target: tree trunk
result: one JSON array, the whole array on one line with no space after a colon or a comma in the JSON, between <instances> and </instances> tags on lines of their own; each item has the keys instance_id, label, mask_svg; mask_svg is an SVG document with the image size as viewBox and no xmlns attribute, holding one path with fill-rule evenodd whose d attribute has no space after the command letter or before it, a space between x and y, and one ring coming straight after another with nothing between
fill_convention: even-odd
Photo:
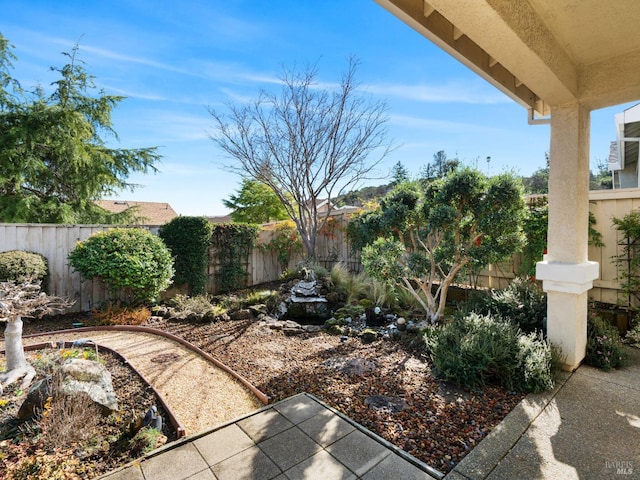
<instances>
[{"instance_id":1,"label":"tree trunk","mask_svg":"<svg viewBox=\"0 0 640 480\"><path fill-rule=\"evenodd\" d=\"M22 388L27 388L35 376L35 369L26 361L22 339L22 333L23 323L20 317L15 317L15 319L7 322L4 334L6 365L6 372L0 374L0 394L2 394L3 388L9 385L24 376Z\"/></svg>"},{"instance_id":2,"label":"tree trunk","mask_svg":"<svg viewBox=\"0 0 640 480\"><path fill-rule=\"evenodd\" d=\"M10 319L7 323L4 334L6 362L6 369L9 371L26 366L28 364L25 357L22 339L22 335L23 323L20 317L16 317L15 321Z\"/></svg>"}]
</instances>

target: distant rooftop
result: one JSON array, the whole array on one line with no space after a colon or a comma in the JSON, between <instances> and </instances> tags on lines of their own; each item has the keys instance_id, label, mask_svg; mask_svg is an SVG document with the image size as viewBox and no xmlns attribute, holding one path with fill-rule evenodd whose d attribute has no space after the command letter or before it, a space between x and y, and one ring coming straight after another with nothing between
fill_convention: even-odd
<instances>
[{"instance_id":1,"label":"distant rooftop","mask_svg":"<svg viewBox=\"0 0 640 480\"><path fill-rule=\"evenodd\" d=\"M144 202L120 200L100 200L95 203L106 210L115 213L119 213L131 208L136 207L136 215L142 220L138 223L145 225L162 225L179 216L168 203L162 202Z\"/></svg>"}]
</instances>

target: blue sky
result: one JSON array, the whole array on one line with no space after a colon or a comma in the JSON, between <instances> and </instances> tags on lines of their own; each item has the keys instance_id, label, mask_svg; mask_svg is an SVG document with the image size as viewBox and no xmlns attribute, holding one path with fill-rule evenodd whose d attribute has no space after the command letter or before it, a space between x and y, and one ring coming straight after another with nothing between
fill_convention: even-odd
<instances>
[{"instance_id":1,"label":"blue sky","mask_svg":"<svg viewBox=\"0 0 640 480\"><path fill-rule=\"evenodd\" d=\"M1 0L0 32L12 42L17 59L13 74L25 88L38 84L47 87L54 78L48 67L61 67L67 59L59 53L70 50L78 41L80 57L105 93L128 96L114 111L113 119L121 147L158 146L162 157L157 174L132 176L129 180L141 186L133 192L122 192L119 199L167 202L181 215L220 215L228 212L220 201L239 189L240 178L219 167L226 161L208 135L215 132L207 107L222 110L227 102L240 103L256 97L261 88L274 88L283 67L318 62L320 83L338 82L350 55L360 60L357 78L366 94L388 102L390 138L398 147L378 168L377 175L384 178L398 160L415 176L438 150L491 174L508 169L527 176L543 165L549 146L549 126L528 126L526 110L492 87L371 0L210 0L177 2L160 0L56 0ZM609 142L615 138L613 116L627 105L592 112L591 167L608 156ZM374 180L367 184L382 184L387 180Z\"/></svg>"}]
</instances>

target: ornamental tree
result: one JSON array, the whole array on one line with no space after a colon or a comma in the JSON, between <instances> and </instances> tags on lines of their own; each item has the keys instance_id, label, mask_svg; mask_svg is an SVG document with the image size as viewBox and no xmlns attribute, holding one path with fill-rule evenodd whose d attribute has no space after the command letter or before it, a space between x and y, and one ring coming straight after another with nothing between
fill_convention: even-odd
<instances>
[{"instance_id":1,"label":"ornamental tree","mask_svg":"<svg viewBox=\"0 0 640 480\"><path fill-rule=\"evenodd\" d=\"M36 373L34 368L26 361L22 339L23 324L22 317L38 317L67 307L72 304L61 298L47 295L41 291L40 283L28 280L18 283L12 281L6 282L0 282L0 321L7 323L4 333L6 364L6 371L0 374L0 395L7 386L23 377L22 388L26 389L34 378Z\"/></svg>"},{"instance_id":2,"label":"ornamental tree","mask_svg":"<svg viewBox=\"0 0 640 480\"><path fill-rule=\"evenodd\" d=\"M390 150L387 140L387 105L383 102L371 101L359 92L355 77L357 62L352 59L339 85L323 89L318 83L316 66L310 66L305 71L285 70L281 78L282 88L280 94L263 91L254 102L228 106L228 114L210 109L216 125L216 134L210 137L233 162L225 166L230 170L267 185L279 199L299 232L308 260L315 260L317 236L329 217L334 199L368 177ZM317 209L323 199L329 207L324 211Z\"/></svg>"},{"instance_id":3,"label":"ornamental tree","mask_svg":"<svg viewBox=\"0 0 640 480\"><path fill-rule=\"evenodd\" d=\"M450 173L445 177L426 183L415 182L402 184L391 192L381 201L380 208L354 218L348 228L348 234L355 247L362 247L362 262L366 273L377 279L390 282L410 293L424 309L429 320L434 323L442 317L449 288L458 274L465 269L478 269L508 257L518 250L522 242L521 225L525 210L520 179L507 173L488 178L476 169L464 168Z\"/></svg>"}]
</instances>

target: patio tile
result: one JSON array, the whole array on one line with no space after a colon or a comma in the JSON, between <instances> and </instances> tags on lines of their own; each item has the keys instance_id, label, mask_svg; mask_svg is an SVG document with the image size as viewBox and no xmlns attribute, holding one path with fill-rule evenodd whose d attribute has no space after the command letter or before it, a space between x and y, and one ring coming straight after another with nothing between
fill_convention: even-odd
<instances>
[{"instance_id":1,"label":"patio tile","mask_svg":"<svg viewBox=\"0 0 640 480\"><path fill-rule=\"evenodd\" d=\"M197 439L193 443L208 464L209 465L214 465L244 450L254 446L254 443L248 435L244 432L234 423L228 426Z\"/></svg>"},{"instance_id":2,"label":"patio tile","mask_svg":"<svg viewBox=\"0 0 640 480\"><path fill-rule=\"evenodd\" d=\"M188 480L217 480L213 473L210 469L208 469L188 477Z\"/></svg>"},{"instance_id":3,"label":"patio tile","mask_svg":"<svg viewBox=\"0 0 640 480\"><path fill-rule=\"evenodd\" d=\"M346 435L355 430L354 426L329 410L325 410L299 424L298 427L322 446L326 447L342 438Z\"/></svg>"},{"instance_id":4,"label":"patio tile","mask_svg":"<svg viewBox=\"0 0 640 480\"><path fill-rule=\"evenodd\" d=\"M362 480L387 480L392 478L396 478L404 480L433 480L433 477L429 475L406 460L396 454L392 454L385 458L385 459L362 476Z\"/></svg>"},{"instance_id":5,"label":"patio tile","mask_svg":"<svg viewBox=\"0 0 640 480\"><path fill-rule=\"evenodd\" d=\"M289 428L293 427L292 423L276 411L271 409L256 414L242 420L237 423L240 428L256 443L267 439Z\"/></svg>"},{"instance_id":6,"label":"patio tile","mask_svg":"<svg viewBox=\"0 0 640 480\"><path fill-rule=\"evenodd\" d=\"M322 447L315 442L301 430L295 426L264 441L259 444L260 449L264 451L270 459L278 465L283 471L303 461L319 451Z\"/></svg>"},{"instance_id":7,"label":"patio tile","mask_svg":"<svg viewBox=\"0 0 640 480\"><path fill-rule=\"evenodd\" d=\"M218 480L270 480L279 476L282 472L274 462L258 447L254 446L213 466L211 469Z\"/></svg>"},{"instance_id":8,"label":"patio tile","mask_svg":"<svg viewBox=\"0 0 640 480\"><path fill-rule=\"evenodd\" d=\"M276 410L295 424L297 424L327 409L324 406L306 395L297 395L274 405L274 409Z\"/></svg>"},{"instance_id":9,"label":"patio tile","mask_svg":"<svg viewBox=\"0 0 640 480\"><path fill-rule=\"evenodd\" d=\"M380 462L391 453L387 448L359 430L355 430L341 439L329 446L326 450L339 461L359 476L362 476Z\"/></svg>"},{"instance_id":10,"label":"patio tile","mask_svg":"<svg viewBox=\"0 0 640 480\"><path fill-rule=\"evenodd\" d=\"M315 480L319 479L326 480L355 480L356 476L327 452L322 450L300 463L285 472L285 474L289 480Z\"/></svg>"},{"instance_id":11,"label":"patio tile","mask_svg":"<svg viewBox=\"0 0 640 480\"><path fill-rule=\"evenodd\" d=\"M144 461L140 464L145 478L151 478L155 480L178 480L185 479L208 468L207 464L196 448L192 444L188 443L179 447L167 450L161 454Z\"/></svg>"}]
</instances>

